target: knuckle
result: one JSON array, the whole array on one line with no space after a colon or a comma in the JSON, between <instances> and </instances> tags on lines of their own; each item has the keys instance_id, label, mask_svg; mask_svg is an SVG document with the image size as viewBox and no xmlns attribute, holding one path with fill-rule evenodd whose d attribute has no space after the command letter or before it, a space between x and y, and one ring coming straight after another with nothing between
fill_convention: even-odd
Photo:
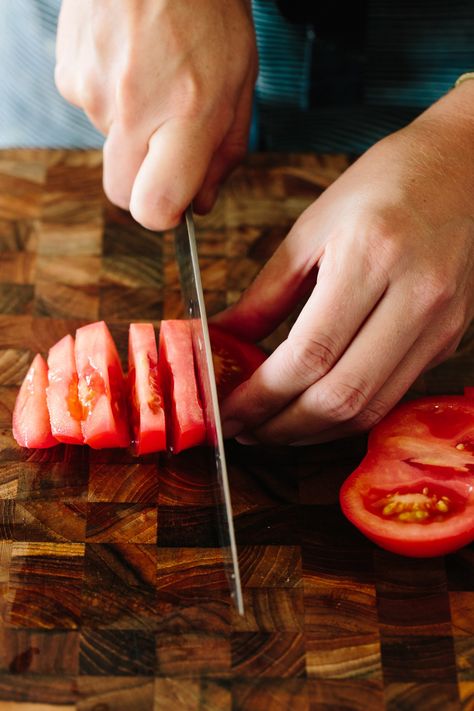
<instances>
[{"instance_id":1,"label":"knuckle","mask_svg":"<svg viewBox=\"0 0 474 711\"><path fill-rule=\"evenodd\" d=\"M325 386L318 394L318 405L329 420L337 422L345 422L359 416L366 406L368 402L368 388L360 383L358 387L354 384L349 385L342 383L335 386Z\"/></svg>"},{"instance_id":2,"label":"knuckle","mask_svg":"<svg viewBox=\"0 0 474 711\"><path fill-rule=\"evenodd\" d=\"M367 237L369 261L369 267L372 271L374 268L384 273L387 279L395 267L399 264L402 257L402 245L398 233L389 225L384 221L369 233Z\"/></svg>"},{"instance_id":3,"label":"knuckle","mask_svg":"<svg viewBox=\"0 0 474 711\"><path fill-rule=\"evenodd\" d=\"M413 287L413 298L419 309L420 308L425 312L430 313L437 312L440 308L444 307L451 302L455 295L456 291L456 286L455 281L448 278L439 270L430 270L432 271L425 270L422 277Z\"/></svg>"},{"instance_id":4,"label":"knuckle","mask_svg":"<svg viewBox=\"0 0 474 711\"><path fill-rule=\"evenodd\" d=\"M319 335L317 339L310 336L304 338L300 336L291 338L291 333L288 342L290 347L291 363L291 370L305 379L309 378L313 379L318 378L327 373L336 361L337 353L336 345L331 338Z\"/></svg>"},{"instance_id":5,"label":"knuckle","mask_svg":"<svg viewBox=\"0 0 474 711\"><path fill-rule=\"evenodd\" d=\"M374 399L366 405L364 409L357 415L353 419L354 428L358 431L365 431L370 429L380 422L388 411L389 407L384 401Z\"/></svg>"},{"instance_id":6,"label":"knuckle","mask_svg":"<svg viewBox=\"0 0 474 711\"><path fill-rule=\"evenodd\" d=\"M451 315L446 324L446 335L447 339L451 344L454 340L457 344L462 336L464 332L466 323L466 319L465 314L460 311L456 311L456 313Z\"/></svg>"},{"instance_id":7,"label":"knuckle","mask_svg":"<svg viewBox=\"0 0 474 711\"><path fill-rule=\"evenodd\" d=\"M142 103L140 93L140 87L138 78L140 75L130 67L125 67L117 81L115 88L115 102L117 117L125 127L132 125L136 122L136 117L141 111Z\"/></svg>"}]
</instances>

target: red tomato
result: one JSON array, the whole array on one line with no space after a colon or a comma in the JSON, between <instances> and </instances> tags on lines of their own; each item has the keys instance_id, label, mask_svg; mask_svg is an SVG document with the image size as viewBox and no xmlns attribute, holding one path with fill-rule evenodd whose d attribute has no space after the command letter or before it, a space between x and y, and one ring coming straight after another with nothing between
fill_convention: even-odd
<instances>
[{"instance_id":1,"label":"red tomato","mask_svg":"<svg viewBox=\"0 0 474 711\"><path fill-rule=\"evenodd\" d=\"M230 333L210 323L209 328L213 356L213 360L219 398L223 400L236 387L250 377L266 358L266 354L253 344L240 340Z\"/></svg>"},{"instance_id":2,"label":"red tomato","mask_svg":"<svg viewBox=\"0 0 474 711\"><path fill-rule=\"evenodd\" d=\"M118 354L111 335L105 323L102 321L79 328L76 333L75 356L78 379L78 396L83 409L82 430L85 443L94 448L121 447L129 447L130 441L127 418L126 395L126 387Z\"/></svg>"},{"instance_id":3,"label":"red tomato","mask_svg":"<svg viewBox=\"0 0 474 711\"><path fill-rule=\"evenodd\" d=\"M46 363L40 354L37 353L24 379L17 397L13 414L13 435L18 444L23 447L34 448L47 448L55 445L59 442L52 436L46 400L46 390L48 383L48 371Z\"/></svg>"},{"instance_id":4,"label":"red tomato","mask_svg":"<svg viewBox=\"0 0 474 711\"><path fill-rule=\"evenodd\" d=\"M68 334L50 349L48 357L48 378L49 384L46 391L47 403L52 433L57 440L61 442L76 444L82 444L84 440L81 427L81 422L83 415L83 409L78 396L78 380L75 362L74 347L74 339Z\"/></svg>"},{"instance_id":5,"label":"red tomato","mask_svg":"<svg viewBox=\"0 0 474 711\"><path fill-rule=\"evenodd\" d=\"M129 372L128 376L129 394L129 401L135 451L138 455L166 449L166 438L164 404L158 368L158 359L155 335L153 324L130 324L129 335Z\"/></svg>"},{"instance_id":6,"label":"red tomato","mask_svg":"<svg viewBox=\"0 0 474 711\"><path fill-rule=\"evenodd\" d=\"M369 437L367 456L346 481L341 490L340 499L343 512L363 533L381 546L393 552L415 557L440 555L453 551L474 540L474 399L460 396L424 398L398 406L375 427Z\"/></svg>"},{"instance_id":7,"label":"red tomato","mask_svg":"<svg viewBox=\"0 0 474 711\"><path fill-rule=\"evenodd\" d=\"M168 421L167 425L169 446L172 451L176 453L188 448L202 444L206 441L206 428L195 375L194 360L191 327L189 321L183 320L166 320L161 322L159 345L159 360L165 397L168 403L167 412Z\"/></svg>"}]
</instances>

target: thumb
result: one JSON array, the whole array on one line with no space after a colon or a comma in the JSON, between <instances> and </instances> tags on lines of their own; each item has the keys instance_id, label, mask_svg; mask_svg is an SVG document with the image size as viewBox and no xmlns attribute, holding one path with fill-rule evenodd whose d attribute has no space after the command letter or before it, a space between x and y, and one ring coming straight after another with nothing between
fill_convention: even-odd
<instances>
[{"instance_id":1,"label":"thumb","mask_svg":"<svg viewBox=\"0 0 474 711\"><path fill-rule=\"evenodd\" d=\"M151 137L148 144L148 151L135 178L130 199L130 211L135 219L148 229L159 230L169 229L178 223L182 214L199 190L207 173L215 147L215 132L199 123L183 118L173 118L161 126Z\"/></svg>"}]
</instances>

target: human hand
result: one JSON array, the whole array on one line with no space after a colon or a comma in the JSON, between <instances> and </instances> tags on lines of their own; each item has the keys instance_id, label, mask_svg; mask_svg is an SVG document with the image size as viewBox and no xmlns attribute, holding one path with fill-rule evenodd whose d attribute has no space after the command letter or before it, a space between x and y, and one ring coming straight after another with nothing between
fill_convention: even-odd
<instances>
[{"instance_id":1,"label":"human hand","mask_svg":"<svg viewBox=\"0 0 474 711\"><path fill-rule=\"evenodd\" d=\"M69 101L84 109L94 125L107 136L104 147L104 189L110 200L124 209L129 209L138 222L152 229L166 229L175 225L192 199L197 212L209 212L217 196L219 185L245 154L250 123L253 88L257 72L257 55L249 0L74 0L63 0L58 26L56 80L59 91Z\"/></svg>"},{"instance_id":2,"label":"human hand","mask_svg":"<svg viewBox=\"0 0 474 711\"><path fill-rule=\"evenodd\" d=\"M238 303L214 319L220 325L245 338L256 341L266 336L286 317L305 294L310 294L288 337L246 383L238 387L223 404L224 433L245 443L308 444L333 439L372 427L396 403L421 372L452 354L474 313L474 163L472 159L474 144L474 82L470 81L449 94L410 125L373 146L302 214L285 240Z\"/></svg>"}]
</instances>

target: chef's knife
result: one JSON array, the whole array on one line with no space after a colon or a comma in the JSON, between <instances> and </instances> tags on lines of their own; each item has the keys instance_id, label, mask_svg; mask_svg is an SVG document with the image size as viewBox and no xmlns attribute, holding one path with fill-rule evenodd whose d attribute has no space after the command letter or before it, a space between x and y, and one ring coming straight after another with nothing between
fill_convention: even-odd
<instances>
[{"instance_id":1,"label":"chef's knife","mask_svg":"<svg viewBox=\"0 0 474 711\"><path fill-rule=\"evenodd\" d=\"M196 369L200 385L202 401L209 444L213 446L220 506L223 522L218 528L225 557L225 567L231 591L239 613L243 614L243 600L234 528L230 493L214 369L196 243L192 207L190 206L186 211L183 219L175 231L175 246L182 290L188 317L191 321Z\"/></svg>"}]
</instances>

